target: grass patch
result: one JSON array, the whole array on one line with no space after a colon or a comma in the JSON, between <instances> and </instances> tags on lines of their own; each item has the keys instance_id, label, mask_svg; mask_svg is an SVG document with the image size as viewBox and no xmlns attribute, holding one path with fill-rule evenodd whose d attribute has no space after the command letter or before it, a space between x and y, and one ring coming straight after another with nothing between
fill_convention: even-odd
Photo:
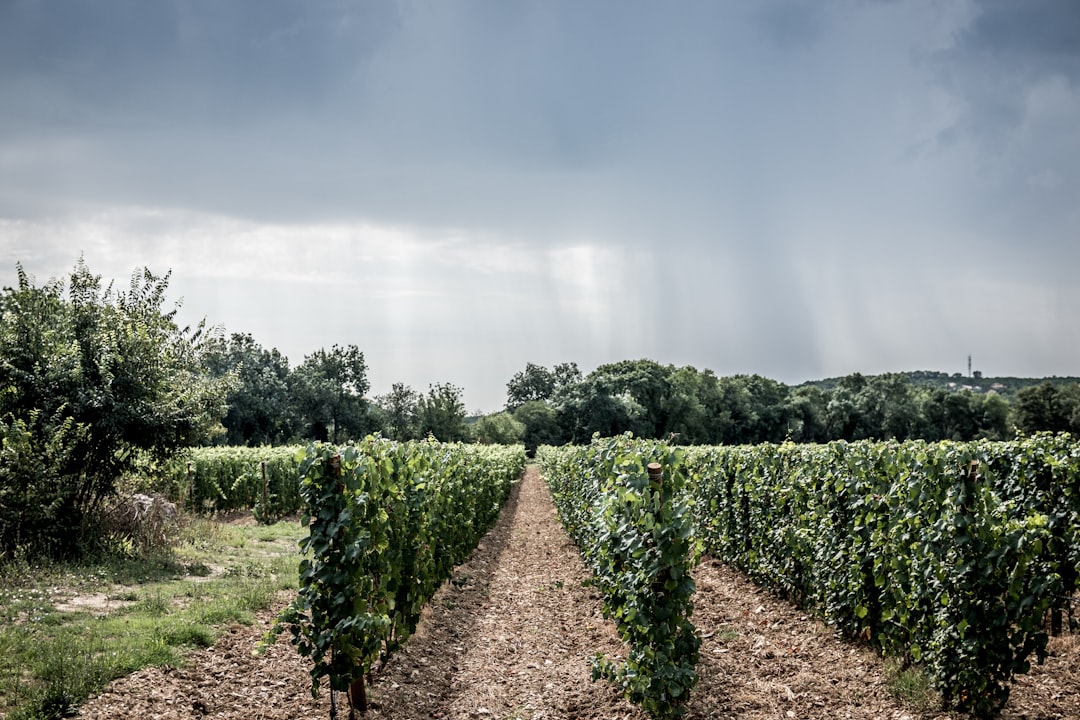
<instances>
[{"instance_id":1,"label":"grass patch","mask_svg":"<svg viewBox=\"0 0 1080 720\"><path fill-rule=\"evenodd\" d=\"M715 640L720 643L728 643L733 642L741 636L737 631L731 628L720 630L715 636Z\"/></svg>"},{"instance_id":2,"label":"grass patch","mask_svg":"<svg viewBox=\"0 0 1080 720\"><path fill-rule=\"evenodd\" d=\"M186 574L197 577L209 577L212 573L212 569L207 565L200 561L196 561L185 566Z\"/></svg>"},{"instance_id":3,"label":"grass patch","mask_svg":"<svg viewBox=\"0 0 1080 720\"><path fill-rule=\"evenodd\" d=\"M0 566L0 714L10 720L44 720L69 716L84 699L99 692L109 681L149 665L180 665L192 649L213 645L218 628L236 623L253 623L255 612L271 605L278 591L297 588L298 542L305 532L296 522L282 522L272 526L224 525L200 518L183 525L180 542L171 554L140 558L123 556L94 558L79 565L37 564L15 557ZM70 605L74 597L107 599L99 605Z\"/></svg>"},{"instance_id":4,"label":"grass patch","mask_svg":"<svg viewBox=\"0 0 1080 720\"><path fill-rule=\"evenodd\" d=\"M940 694L934 689L926 672L919 666L906 666L899 660L890 658L885 660L883 668L888 691L909 708L919 713L924 713L933 711L942 707L942 700Z\"/></svg>"}]
</instances>

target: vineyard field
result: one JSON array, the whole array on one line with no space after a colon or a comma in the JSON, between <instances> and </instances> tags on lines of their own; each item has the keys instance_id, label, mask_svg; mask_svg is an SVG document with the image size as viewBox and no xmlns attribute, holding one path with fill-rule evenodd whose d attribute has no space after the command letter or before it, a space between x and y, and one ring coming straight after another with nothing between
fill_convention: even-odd
<instances>
[{"instance_id":1,"label":"vineyard field","mask_svg":"<svg viewBox=\"0 0 1080 720\"><path fill-rule=\"evenodd\" d=\"M1080 446L1068 435L1042 435L1011 442L836 442L825 445L772 445L677 449L651 440L595 439L591 448L548 448L542 454L560 516L588 559L630 544L627 525L608 526L598 541L610 549L597 551L596 527L604 529L611 502L605 492L640 506L640 498L628 498L636 469L658 460L671 477L686 477L685 496L672 499L673 506L692 508L694 520L690 529L677 524L660 531L650 526L655 520L647 501L642 512L654 535L695 536L699 549L746 572L751 578L819 615L846 636L863 641L889 655L924 668L949 707L986 716L999 712L1009 697L1011 679L1045 658L1048 636L1044 621L1049 613L1056 629L1076 589L1080 547ZM569 492L584 498L576 503L559 503ZM684 657L695 657L688 645Z\"/></svg>"},{"instance_id":2,"label":"vineyard field","mask_svg":"<svg viewBox=\"0 0 1080 720\"><path fill-rule=\"evenodd\" d=\"M300 588L296 599L280 613L278 625L267 635L267 644L286 628L301 655L311 660L311 692L317 695L321 679L326 677L332 691L348 691L349 706L367 710L364 681L376 662L384 663L414 631L424 607L455 566L466 558L498 516L512 486L524 470L525 458L523 446L487 446L422 442L397 442L369 436L355 446L310 445L303 451L300 467L303 521L309 535L301 541Z\"/></svg>"}]
</instances>

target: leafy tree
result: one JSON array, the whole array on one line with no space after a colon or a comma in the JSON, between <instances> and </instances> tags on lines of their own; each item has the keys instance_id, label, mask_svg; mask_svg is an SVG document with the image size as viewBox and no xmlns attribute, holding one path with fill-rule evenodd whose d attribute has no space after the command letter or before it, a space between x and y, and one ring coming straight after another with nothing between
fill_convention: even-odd
<instances>
[{"instance_id":1,"label":"leafy tree","mask_svg":"<svg viewBox=\"0 0 1080 720\"><path fill-rule=\"evenodd\" d=\"M562 433L556 411L549 403L542 401L530 401L520 406L513 414L514 419L523 425L523 430L521 440L525 445L530 457L534 455L536 448L542 445L560 445L566 441Z\"/></svg>"},{"instance_id":2,"label":"leafy tree","mask_svg":"<svg viewBox=\"0 0 1080 720\"><path fill-rule=\"evenodd\" d=\"M211 374L219 377L231 375L236 376L237 384L227 397L228 411L223 421L226 432L222 440L229 445L281 444L288 441L296 432L294 415L290 401L288 359L275 349L268 351L261 347L250 334L233 333L228 339L218 339L211 344L207 360Z\"/></svg>"},{"instance_id":3,"label":"leafy tree","mask_svg":"<svg viewBox=\"0 0 1080 720\"><path fill-rule=\"evenodd\" d=\"M472 434L478 442L486 444L494 444L509 445L521 443L526 426L509 413L504 411L483 416L472 426Z\"/></svg>"},{"instance_id":4,"label":"leafy tree","mask_svg":"<svg viewBox=\"0 0 1080 720\"><path fill-rule=\"evenodd\" d=\"M579 383L564 388L556 399L556 408L559 424L564 437L571 443L588 443L595 432L606 438L628 432L643 435L648 427L644 408L628 393L616 393L610 378L601 373L591 373L586 379Z\"/></svg>"},{"instance_id":5,"label":"leafy tree","mask_svg":"<svg viewBox=\"0 0 1080 720\"><path fill-rule=\"evenodd\" d=\"M978 436L980 428L980 397L969 390L950 391L938 388L931 391L924 396L920 407L921 425L920 437L929 441L946 440L967 441Z\"/></svg>"},{"instance_id":6,"label":"leafy tree","mask_svg":"<svg viewBox=\"0 0 1080 720\"><path fill-rule=\"evenodd\" d=\"M555 383L554 391L557 392L563 388L583 381L583 376L576 363L577 362L566 362L554 366L552 373Z\"/></svg>"},{"instance_id":7,"label":"leafy tree","mask_svg":"<svg viewBox=\"0 0 1080 720\"><path fill-rule=\"evenodd\" d=\"M209 376L204 363L206 348L204 328L180 329L174 322L175 311L162 311L169 275L156 276L147 269L133 274L127 292L104 288L80 258L70 277L65 298L63 282L53 280L38 289L18 265L18 288L6 288L0 298L0 433L4 434L0 464L0 550L10 550L22 544L58 554L75 554L89 537L93 517L122 474L133 469L140 454L163 460L182 447L203 443L222 428L219 421L225 414L225 398L234 378Z\"/></svg>"},{"instance_id":8,"label":"leafy tree","mask_svg":"<svg viewBox=\"0 0 1080 720\"><path fill-rule=\"evenodd\" d=\"M597 368L589 377L602 379L603 386L608 387L613 395L628 395L641 410L638 414L639 434L649 437L658 438L664 437L670 432L669 421L669 402L673 392L671 377L673 368L648 360L637 360L606 364Z\"/></svg>"},{"instance_id":9,"label":"leafy tree","mask_svg":"<svg viewBox=\"0 0 1080 720\"><path fill-rule=\"evenodd\" d=\"M528 362L524 371L516 373L507 384L507 397L506 410L513 412L526 403L534 401L550 401L562 390L583 380L582 374L575 362L569 362L558 364L550 371L545 367Z\"/></svg>"},{"instance_id":10,"label":"leafy tree","mask_svg":"<svg viewBox=\"0 0 1080 720\"><path fill-rule=\"evenodd\" d=\"M826 414L826 395L820 388L812 385L796 387L790 393L786 402L787 435L792 441L812 443L829 441Z\"/></svg>"},{"instance_id":11,"label":"leafy tree","mask_svg":"<svg viewBox=\"0 0 1080 720\"><path fill-rule=\"evenodd\" d=\"M1033 433L1039 431L1061 432L1063 431L1080 432L1080 385L1056 385L1049 382L1045 382L1037 386L1026 388L1017 393L1015 410L1017 429L1023 433Z\"/></svg>"},{"instance_id":12,"label":"leafy tree","mask_svg":"<svg viewBox=\"0 0 1080 720\"><path fill-rule=\"evenodd\" d=\"M1059 388L1060 397L1068 415L1068 421L1069 431L1075 435L1080 435L1080 383Z\"/></svg>"},{"instance_id":13,"label":"leafy tree","mask_svg":"<svg viewBox=\"0 0 1080 720\"><path fill-rule=\"evenodd\" d=\"M707 424L704 439L699 441L708 444L719 444L725 442L730 435L733 424L732 414L728 404L725 390L721 380L710 370L706 369L700 373L700 383L697 389L697 397L703 407Z\"/></svg>"},{"instance_id":14,"label":"leafy tree","mask_svg":"<svg viewBox=\"0 0 1080 720\"><path fill-rule=\"evenodd\" d=\"M507 384L507 396L506 409L511 412L528 402L542 400L548 400L553 394L556 388L556 376L545 367L528 362L524 371L516 373Z\"/></svg>"},{"instance_id":15,"label":"leafy tree","mask_svg":"<svg viewBox=\"0 0 1080 720\"><path fill-rule=\"evenodd\" d=\"M946 438L963 441L974 438L978 431L978 421L974 405L976 395L967 389L955 392L951 392L946 395L944 403L946 426L946 431L950 433Z\"/></svg>"},{"instance_id":16,"label":"leafy tree","mask_svg":"<svg viewBox=\"0 0 1080 720\"><path fill-rule=\"evenodd\" d=\"M788 429L788 402L789 388L780 382L756 374L744 377L754 411L754 421L751 425L751 442L782 442L786 437Z\"/></svg>"},{"instance_id":17,"label":"leafy tree","mask_svg":"<svg viewBox=\"0 0 1080 720\"><path fill-rule=\"evenodd\" d=\"M877 403L872 401L872 395L868 390L870 383L868 378L859 373L854 373L841 379L838 384L831 392L826 407L826 422L830 439L855 440L872 438L877 435L882 424L882 419L878 413L880 409Z\"/></svg>"},{"instance_id":18,"label":"leafy tree","mask_svg":"<svg viewBox=\"0 0 1080 720\"><path fill-rule=\"evenodd\" d=\"M886 373L868 379L856 396L855 401L866 438L886 439L893 438L903 440L910 438L917 432L919 413L913 388L908 377L901 373Z\"/></svg>"},{"instance_id":19,"label":"leafy tree","mask_svg":"<svg viewBox=\"0 0 1080 720\"><path fill-rule=\"evenodd\" d=\"M420 437L419 426L419 412L420 394L404 383L393 383L390 393L375 397L374 404L381 413L381 425L383 434L387 437L396 440L416 439Z\"/></svg>"},{"instance_id":20,"label":"leafy tree","mask_svg":"<svg viewBox=\"0 0 1080 720\"><path fill-rule=\"evenodd\" d=\"M978 398L976 412L978 431L977 437L992 440L1006 440L1010 434L1009 430L1010 406L1008 402L996 392L991 391L985 394L976 396ZM1074 432L1080 428L1080 422L1073 422Z\"/></svg>"},{"instance_id":21,"label":"leafy tree","mask_svg":"<svg viewBox=\"0 0 1080 720\"><path fill-rule=\"evenodd\" d=\"M430 386L427 394L419 399L418 414L421 435L432 435L437 439L444 442L462 441L469 439L469 429L465 423L466 413L462 398L462 389L449 383L437 383Z\"/></svg>"},{"instance_id":22,"label":"leafy tree","mask_svg":"<svg viewBox=\"0 0 1080 720\"><path fill-rule=\"evenodd\" d=\"M309 356L290 374L290 394L295 409L310 438L338 442L363 436L374 428L364 396L369 387L363 353L354 344L343 347L334 344L329 352L322 348Z\"/></svg>"},{"instance_id":23,"label":"leafy tree","mask_svg":"<svg viewBox=\"0 0 1080 720\"><path fill-rule=\"evenodd\" d=\"M682 444L710 443L712 435L711 424L707 404L707 397L715 384L716 378L709 373L700 373L694 367L687 366L673 371L671 375L671 395L667 403L667 432L672 435L675 442Z\"/></svg>"},{"instance_id":24,"label":"leafy tree","mask_svg":"<svg viewBox=\"0 0 1080 720\"><path fill-rule=\"evenodd\" d=\"M758 375L739 375L719 379L721 420L727 428L720 440L728 444L752 444L764 442L779 442L785 439L788 431L787 406L788 388L781 383Z\"/></svg>"}]
</instances>

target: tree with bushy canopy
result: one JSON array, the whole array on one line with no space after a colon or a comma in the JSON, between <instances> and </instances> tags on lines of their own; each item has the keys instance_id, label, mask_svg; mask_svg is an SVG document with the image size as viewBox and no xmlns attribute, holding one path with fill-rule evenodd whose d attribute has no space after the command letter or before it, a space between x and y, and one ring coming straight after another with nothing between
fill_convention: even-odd
<instances>
[{"instance_id":1,"label":"tree with bushy canopy","mask_svg":"<svg viewBox=\"0 0 1080 720\"><path fill-rule=\"evenodd\" d=\"M469 439L469 429L465 422L466 413L462 398L463 392L461 388L449 383L436 383L429 386L429 392L420 398L418 404L418 416L420 433L424 436L429 434L443 442L463 441Z\"/></svg>"},{"instance_id":2,"label":"tree with bushy canopy","mask_svg":"<svg viewBox=\"0 0 1080 720\"><path fill-rule=\"evenodd\" d=\"M257 445L280 444L290 441L296 433L297 414L292 404L289 387L289 360L276 349L266 350L249 334L234 333L228 338L215 338L210 344L207 360L211 374L218 377L235 375L236 382L227 398L228 410L223 422L226 432L222 440L227 445Z\"/></svg>"},{"instance_id":3,"label":"tree with bushy canopy","mask_svg":"<svg viewBox=\"0 0 1080 720\"><path fill-rule=\"evenodd\" d=\"M175 310L163 310L170 273L160 277L146 269L133 273L127 292L104 286L80 258L66 284L55 279L38 288L19 264L17 287L4 289L0 302L0 552L21 548L69 556L85 548L97 511L115 490L117 480L142 458L165 459L183 447L203 443L220 430L232 376L211 377L204 364L206 334L203 327L182 329L175 323Z\"/></svg>"},{"instance_id":4,"label":"tree with bushy canopy","mask_svg":"<svg viewBox=\"0 0 1080 720\"><path fill-rule=\"evenodd\" d=\"M1039 385L1027 388L1018 392L1016 400L1016 426L1022 433L1029 433L1043 431L1080 433L1080 384L1060 385L1045 382Z\"/></svg>"},{"instance_id":5,"label":"tree with bushy canopy","mask_svg":"<svg viewBox=\"0 0 1080 720\"><path fill-rule=\"evenodd\" d=\"M330 350L320 349L308 356L289 376L289 387L293 405L304 428L303 436L323 441L339 442L359 438L376 429L374 420L364 396L369 388L366 365L363 354L356 345L339 346L335 344Z\"/></svg>"},{"instance_id":6,"label":"tree with bushy canopy","mask_svg":"<svg viewBox=\"0 0 1080 720\"><path fill-rule=\"evenodd\" d=\"M510 445L522 442L525 429L524 424L519 421L509 412L504 411L496 413L489 414L479 418L471 427L472 436L478 442L485 444L495 444Z\"/></svg>"},{"instance_id":7,"label":"tree with bushy canopy","mask_svg":"<svg viewBox=\"0 0 1080 720\"><path fill-rule=\"evenodd\" d=\"M527 453L531 456L540 445L561 445L564 441L556 410L548 403L544 401L530 401L522 405L513 412L513 417L523 426L521 441L525 444Z\"/></svg>"},{"instance_id":8,"label":"tree with bushy canopy","mask_svg":"<svg viewBox=\"0 0 1080 720\"><path fill-rule=\"evenodd\" d=\"M418 439L419 435L419 412L420 394L405 383L394 383L389 393L375 397L373 404L379 416L379 422L382 433L387 437L394 440Z\"/></svg>"}]
</instances>

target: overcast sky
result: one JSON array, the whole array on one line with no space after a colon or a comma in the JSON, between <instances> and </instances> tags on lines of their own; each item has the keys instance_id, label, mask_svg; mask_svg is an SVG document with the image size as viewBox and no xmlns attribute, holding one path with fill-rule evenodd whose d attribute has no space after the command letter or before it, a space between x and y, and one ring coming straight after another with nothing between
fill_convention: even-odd
<instances>
[{"instance_id":1,"label":"overcast sky","mask_svg":"<svg viewBox=\"0 0 1080 720\"><path fill-rule=\"evenodd\" d=\"M383 0L366 2L0 0L0 282L14 285L16 261L41 282L70 272L81 253L92 271L125 284L133 269L172 270L171 293L187 323L205 319L283 351L295 365L321 346L357 344L368 362L373 395L403 381L422 391L437 381L462 386L468 410L495 410L505 402L505 383L527 363L576 362L586 372L605 362L642 358L730 373L758 373L789 383L845 374L924 369L966 372L967 355L985 375L1080 375L1080 4L1074 0L896 1Z\"/></svg>"}]
</instances>

